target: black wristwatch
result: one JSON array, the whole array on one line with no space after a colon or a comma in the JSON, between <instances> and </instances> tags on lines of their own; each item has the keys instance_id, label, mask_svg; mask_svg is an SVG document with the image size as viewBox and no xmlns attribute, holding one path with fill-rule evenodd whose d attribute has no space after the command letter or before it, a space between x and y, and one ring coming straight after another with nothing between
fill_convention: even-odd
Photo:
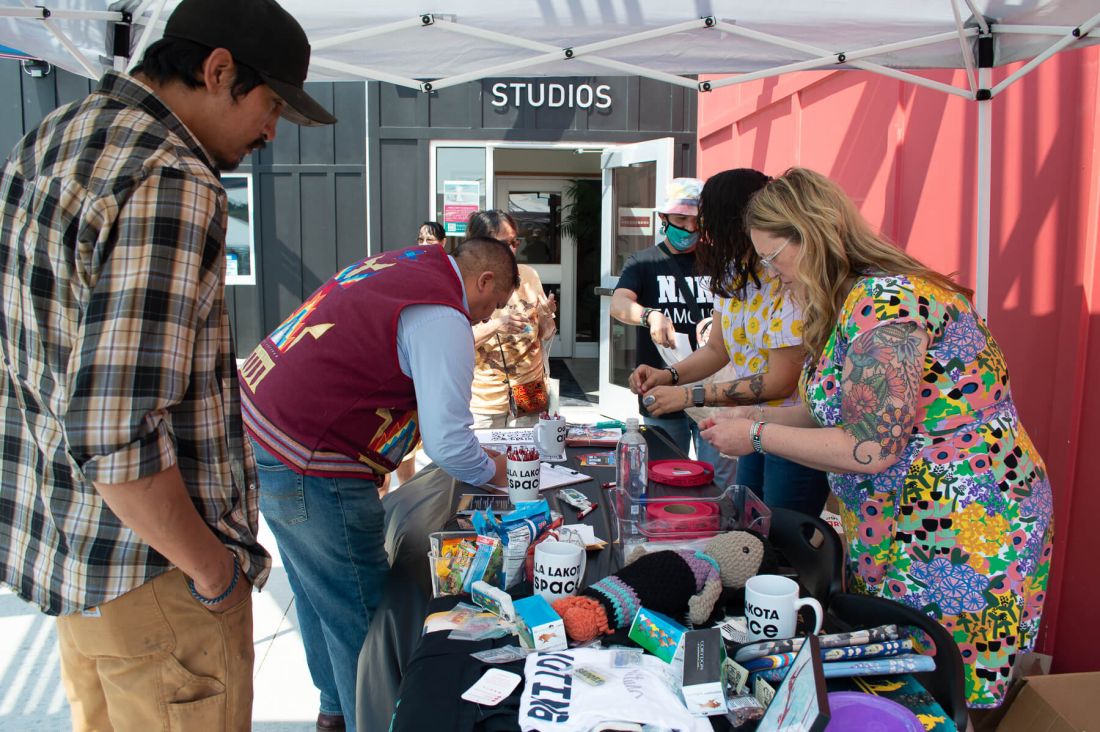
<instances>
[{"instance_id":1,"label":"black wristwatch","mask_svg":"<svg viewBox=\"0 0 1100 732\"><path fill-rule=\"evenodd\" d=\"M705 386L702 384L696 384L692 386L692 399L695 407L701 407L705 406Z\"/></svg>"}]
</instances>

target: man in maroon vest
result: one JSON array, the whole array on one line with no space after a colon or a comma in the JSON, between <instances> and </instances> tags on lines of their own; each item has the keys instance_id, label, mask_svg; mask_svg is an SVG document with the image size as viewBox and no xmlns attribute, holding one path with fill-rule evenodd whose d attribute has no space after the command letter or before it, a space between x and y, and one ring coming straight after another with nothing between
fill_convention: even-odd
<instances>
[{"instance_id":1,"label":"man in maroon vest","mask_svg":"<svg viewBox=\"0 0 1100 732\"><path fill-rule=\"evenodd\" d=\"M423 435L424 449L442 469L465 483L506 485L504 456L483 451L471 429L470 404L475 352L469 324L483 320L509 299L520 278L511 248L491 238L464 241L450 257L438 246L416 247L369 257L346 268L327 281L258 346L241 367L242 412L255 452L260 475L260 509L275 535L294 595L308 666L321 695L318 729L354 729L357 661L373 611L378 604L389 563L383 547L383 510L376 487Z\"/></svg>"}]
</instances>

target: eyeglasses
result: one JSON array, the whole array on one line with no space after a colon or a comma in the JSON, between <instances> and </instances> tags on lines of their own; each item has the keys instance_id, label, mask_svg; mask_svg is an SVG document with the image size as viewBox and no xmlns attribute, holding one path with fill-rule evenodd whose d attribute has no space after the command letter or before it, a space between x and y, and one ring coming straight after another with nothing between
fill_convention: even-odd
<instances>
[{"instance_id":1,"label":"eyeglasses","mask_svg":"<svg viewBox=\"0 0 1100 732\"><path fill-rule=\"evenodd\" d=\"M774 269L772 262L773 262L786 246L790 244L790 238L787 238L781 246L769 255L760 258L760 263L769 269Z\"/></svg>"}]
</instances>

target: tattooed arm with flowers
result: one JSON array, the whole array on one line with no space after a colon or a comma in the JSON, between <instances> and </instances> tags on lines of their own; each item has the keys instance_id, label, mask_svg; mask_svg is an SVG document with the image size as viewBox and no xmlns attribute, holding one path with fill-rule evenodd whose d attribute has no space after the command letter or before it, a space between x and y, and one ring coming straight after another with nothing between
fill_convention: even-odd
<instances>
[{"instance_id":1,"label":"tattooed arm with flowers","mask_svg":"<svg viewBox=\"0 0 1100 732\"><path fill-rule=\"evenodd\" d=\"M836 427L816 429L769 422L760 429L759 440L765 451L832 473L879 473L894 465L908 443L916 417L917 399L928 341L926 333L916 323L908 321L890 321L855 335L845 359L840 388L842 392L842 423ZM755 422L765 421L754 415L756 421L738 410L732 414L702 423L704 437L725 454L743 455L753 452L751 431ZM784 411L769 409L769 414Z\"/></svg>"}]
</instances>

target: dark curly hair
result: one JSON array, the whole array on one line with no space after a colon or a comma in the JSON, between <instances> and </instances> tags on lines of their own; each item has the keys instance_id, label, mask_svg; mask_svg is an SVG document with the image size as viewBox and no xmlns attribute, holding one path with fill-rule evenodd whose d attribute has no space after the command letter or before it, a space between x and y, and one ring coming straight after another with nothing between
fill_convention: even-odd
<instances>
[{"instance_id":1,"label":"dark curly hair","mask_svg":"<svg viewBox=\"0 0 1100 732\"><path fill-rule=\"evenodd\" d=\"M763 188L770 178L758 170L747 168L738 168L717 173L709 178L702 189L699 208L699 221L701 244L697 249L697 267L699 272L710 277L712 293L722 297L741 297L750 278L759 287L760 283L757 273L758 256L744 227L743 215L748 202L757 191Z\"/></svg>"}]
</instances>

